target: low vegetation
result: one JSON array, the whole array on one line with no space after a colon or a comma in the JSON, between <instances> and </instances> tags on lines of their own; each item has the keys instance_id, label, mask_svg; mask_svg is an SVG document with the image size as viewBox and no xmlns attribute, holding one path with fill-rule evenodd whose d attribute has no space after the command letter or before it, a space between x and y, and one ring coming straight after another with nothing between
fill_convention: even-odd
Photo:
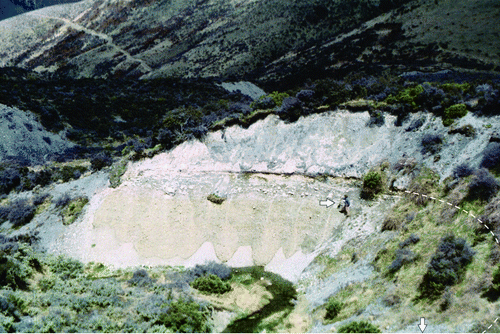
<instances>
[{"instance_id":1,"label":"low vegetation","mask_svg":"<svg viewBox=\"0 0 500 334\"><path fill-rule=\"evenodd\" d=\"M196 278L191 284L192 287L204 293L213 294L223 294L232 290L231 285L227 282L222 281L217 275L211 274Z\"/></svg>"},{"instance_id":2,"label":"low vegetation","mask_svg":"<svg viewBox=\"0 0 500 334\"><path fill-rule=\"evenodd\" d=\"M226 199L225 197L222 197L216 194L212 193L207 196L207 200L209 200L211 202L219 205L223 203Z\"/></svg>"},{"instance_id":3,"label":"low vegetation","mask_svg":"<svg viewBox=\"0 0 500 334\"><path fill-rule=\"evenodd\" d=\"M377 327L370 323L366 321L354 321L340 327L338 330L339 333L380 333L381 331Z\"/></svg>"}]
</instances>

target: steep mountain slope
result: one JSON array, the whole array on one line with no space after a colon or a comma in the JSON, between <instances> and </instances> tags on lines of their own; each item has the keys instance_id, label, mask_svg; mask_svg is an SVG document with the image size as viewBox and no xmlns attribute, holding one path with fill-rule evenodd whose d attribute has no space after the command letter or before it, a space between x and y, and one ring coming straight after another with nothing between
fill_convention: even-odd
<instances>
[{"instance_id":1,"label":"steep mountain slope","mask_svg":"<svg viewBox=\"0 0 500 334\"><path fill-rule=\"evenodd\" d=\"M373 71L388 65L396 65L411 69L433 66L444 67L448 64L471 69L492 69L500 62L498 45L491 42L498 33L498 27L493 23L499 19L500 11L495 1L460 2L460 10L453 9L448 1L356 1L347 3L343 1L300 1L290 5L279 0L269 1L163 1L147 2L112 0L86 0L78 3L49 7L0 22L0 29L4 52L0 56L0 64L17 66L42 72L51 72L72 77L117 77L126 76L150 78L166 76L240 78L246 76L255 80L284 82L293 77L302 80L308 72L310 77L327 75L355 67Z\"/></svg>"},{"instance_id":2,"label":"steep mountain slope","mask_svg":"<svg viewBox=\"0 0 500 334\"><path fill-rule=\"evenodd\" d=\"M4 0L0 5L0 20L6 19L16 15L22 14L22 13L38 9L45 7L50 6L67 3L76 2L80 0Z\"/></svg>"}]
</instances>

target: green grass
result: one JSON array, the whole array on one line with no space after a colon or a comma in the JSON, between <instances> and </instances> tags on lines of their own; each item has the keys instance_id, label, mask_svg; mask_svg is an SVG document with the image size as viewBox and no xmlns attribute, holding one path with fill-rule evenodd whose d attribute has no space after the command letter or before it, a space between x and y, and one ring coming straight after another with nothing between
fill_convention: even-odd
<instances>
[{"instance_id":1,"label":"green grass","mask_svg":"<svg viewBox=\"0 0 500 334\"><path fill-rule=\"evenodd\" d=\"M63 224L65 225L69 225L71 224L78 218L82 211L85 206L89 201L87 197L80 197L73 199L65 206L61 212L63 220Z\"/></svg>"},{"instance_id":2,"label":"green grass","mask_svg":"<svg viewBox=\"0 0 500 334\"><path fill-rule=\"evenodd\" d=\"M127 169L127 163L128 163L127 159L121 159L120 161L112 166L110 173L110 186L113 188L117 188L121 183L121 178L126 171Z\"/></svg>"}]
</instances>

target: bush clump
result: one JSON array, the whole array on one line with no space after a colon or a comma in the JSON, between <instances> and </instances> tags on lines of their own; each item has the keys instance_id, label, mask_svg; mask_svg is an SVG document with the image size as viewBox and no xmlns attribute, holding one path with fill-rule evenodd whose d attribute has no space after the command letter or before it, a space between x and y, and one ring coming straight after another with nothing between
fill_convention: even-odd
<instances>
[{"instance_id":1,"label":"bush clump","mask_svg":"<svg viewBox=\"0 0 500 334\"><path fill-rule=\"evenodd\" d=\"M35 214L36 208L32 203L25 199L20 199L13 202L7 210L8 210L7 218L14 226L18 227L29 223L33 218Z\"/></svg>"},{"instance_id":2,"label":"bush clump","mask_svg":"<svg viewBox=\"0 0 500 334\"><path fill-rule=\"evenodd\" d=\"M231 269L227 265L215 262L212 261L206 264L201 265L197 265L188 272L191 281L199 277L206 275L210 275L212 274L218 276L220 279L225 280L229 279L231 276Z\"/></svg>"},{"instance_id":3,"label":"bush clump","mask_svg":"<svg viewBox=\"0 0 500 334\"><path fill-rule=\"evenodd\" d=\"M413 110L419 109L418 99L420 94L424 93L424 89L421 84L416 86L404 89L394 96L395 95L390 95L385 101L390 104L400 103L404 103L410 105Z\"/></svg>"},{"instance_id":4,"label":"bush clump","mask_svg":"<svg viewBox=\"0 0 500 334\"><path fill-rule=\"evenodd\" d=\"M217 275L211 274L196 278L191 284L192 287L202 292L210 294L223 294L232 290L231 285L227 282L222 281Z\"/></svg>"},{"instance_id":5,"label":"bush clump","mask_svg":"<svg viewBox=\"0 0 500 334\"><path fill-rule=\"evenodd\" d=\"M71 200L64 208L61 213L63 218L63 224L65 225L69 225L71 224L78 218L82 211L84 207L89 201L87 197L78 197L76 198Z\"/></svg>"},{"instance_id":6,"label":"bush clump","mask_svg":"<svg viewBox=\"0 0 500 334\"><path fill-rule=\"evenodd\" d=\"M500 170L500 143L496 142L491 142L493 143L489 143L483 152L483 158L481 162L480 167L489 169L495 171L499 172Z\"/></svg>"},{"instance_id":7,"label":"bush clump","mask_svg":"<svg viewBox=\"0 0 500 334\"><path fill-rule=\"evenodd\" d=\"M422 138L422 139L421 143L423 148L422 150L422 154L425 154L429 152L429 153L434 154L440 151L443 141L443 139L441 135L433 134L425 134Z\"/></svg>"},{"instance_id":8,"label":"bush clump","mask_svg":"<svg viewBox=\"0 0 500 334\"><path fill-rule=\"evenodd\" d=\"M4 287L8 287L12 289L26 289L28 286L28 281L34 272L34 270L41 271L41 265L39 260L35 254L29 246L23 243L13 242L3 236L0 235L2 242L0 250L0 285Z\"/></svg>"},{"instance_id":9,"label":"bush clump","mask_svg":"<svg viewBox=\"0 0 500 334\"><path fill-rule=\"evenodd\" d=\"M8 193L19 185L21 181L21 176L18 169L9 167L6 167L0 166L0 194L8 194Z\"/></svg>"},{"instance_id":10,"label":"bush clump","mask_svg":"<svg viewBox=\"0 0 500 334\"><path fill-rule=\"evenodd\" d=\"M127 281L130 285L143 287L148 286L152 284L156 281L149 276L147 271L143 269L138 269L140 270L136 270L133 274L133 277L129 280Z\"/></svg>"},{"instance_id":11,"label":"bush clump","mask_svg":"<svg viewBox=\"0 0 500 334\"><path fill-rule=\"evenodd\" d=\"M93 171L98 171L104 168L104 167L111 166L112 164L112 159L110 155L108 153L104 152L100 152L91 159L91 167Z\"/></svg>"},{"instance_id":12,"label":"bush clump","mask_svg":"<svg viewBox=\"0 0 500 334\"><path fill-rule=\"evenodd\" d=\"M467 108L465 104L455 104L445 109L443 120L443 124L444 126L448 126L452 124L454 120L455 119L464 117L467 113Z\"/></svg>"},{"instance_id":13,"label":"bush clump","mask_svg":"<svg viewBox=\"0 0 500 334\"><path fill-rule=\"evenodd\" d=\"M340 327L338 330L339 333L381 333L380 329L372 324L366 321L362 321L358 322L354 321Z\"/></svg>"},{"instance_id":14,"label":"bush clump","mask_svg":"<svg viewBox=\"0 0 500 334\"><path fill-rule=\"evenodd\" d=\"M211 201L212 203L219 204L219 205L223 203L226 199L227 198L222 197L212 193L213 194L211 194L207 196L207 200Z\"/></svg>"},{"instance_id":15,"label":"bush clump","mask_svg":"<svg viewBox=\"0 0 500 334\"><path fill-rule=\"evenodd\" d=\"M160 315L158 320L155 324L164 326L174 332L182 332L187 333L198 332L202 333L211 331L207 322L209 315L209 310L205 307L193 301L186 301L181 299L177 301L171 302L168 306L168 311Z\"/></svg>"},{"instance_id":16,"label":"bush clump","mask_svg":"<svg viewBox=\"0 0 500 334\"><path fill-rule=\"evenodd\" d=\"M382 191L382 176L380 172L374 171L372 171L367 173L363 179L363 185L361 194L362 198L369 199L373 198L375 195Z\"/></svg>"},{"instance_id":17,"label":"bush clump","mask_svg":"<svg viewBox=\"0 0 500 334\"><path fill-rule=\"evenodd\" d=\"M417 257L412 251L406 248L401 248L403 249L397 249L396 252L396 257L394 261L388 266L388 269L389 273L395 273L405 265L414 262Z\"/></svg>"},{"instance_id":18,"label":"bush clump","mask_svg":"<svg viewBox=\"0 0 500 334\"><path fill-rule=\"evenodd\" d=\"M456 179L463 178L471 175L475 172L474 171L467 163L463 163L455 167L452 174L455 180Z\"/></svg>"},{"instance_id":19,"label":"bush clump","mask_svg":"<svg viewBox=\"0 0 500 334\"><path fill-rule=\"evenodd\" d=\"M475 253L464 239L455 237L454 235L449 235L442 238L440 243L428 266L428 270L424 276L419 288L421 292L421 298L428 298L432 299L442 294L447 286L451 286L459 282L466 270L467 265L471 263Z\"/></svg>"},{"instance_id":20,"label":"bush clump","mask_svg":"<svg viewBox=\"0 0 500 334\"><path fill-rule=\"evenodd\" d=\"M479 200L487 201L491 198L496 195L499 189L500 185L498 181L495 178L487 169L482 168L474 172L475 176L469 184L468 192L467 196L469 200L481 199Z\"/></svg>"},{"instance_id":21,"label":"bush clump","mask_svg":"<svg viewBox=\"0 0 500 334\"><path fill-rule=\"evenodd\" d=\"M325 308L326 310L325 319L330 320L334 319L340 312L343 306L343 304L337 300L333 298L330 298L327 303Z\"/></svg>"},{"instance_id":22,"label":"bush clump","mask_svg":"<svg viewBox=\"0 0 500 334\"><path fill-rule=\"evenodd\" d=\"M51 260L48 264L52 272L56 273L63 279L73 279L77 277L82 274L83 274L83 270L84 266L80 261L60 255L56 258Z\"/></svg>"}]
</instances>

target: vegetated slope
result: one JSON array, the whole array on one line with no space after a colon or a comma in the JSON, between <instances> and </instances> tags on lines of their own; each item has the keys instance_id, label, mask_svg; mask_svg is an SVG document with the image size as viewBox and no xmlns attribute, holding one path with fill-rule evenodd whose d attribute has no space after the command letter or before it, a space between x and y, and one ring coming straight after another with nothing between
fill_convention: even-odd
<instances>
[{"instance_id":1,"label":"vegetated slope","mask_svg":"<svg viewBox=\"0 0 500 334\"><path fill-rule=\"evenodd\" d=\"M327 39L322 40L310 48L295 50L254 72L252 76L262 82L280 82L282 90L312 77L317 78L344 75L354 72L363 72L367 74L377 74L387 71L412 71L416 70L431 71L462 68L474 71L492 71L500 64L500 48L495 41L500 33L499 28L493 25L500 19L500 8L496 2L487 0L473 2L467 1L410 1L409 2L388 13L379 16L362 24L351 30L344 31Z\"/></svg>"},{"instance_id":2,"label":"vegetated slope","mask_svg":"<svg viewBox=\"0 0 500 334\"><path fill-rule=\"evenodd\" d=\"M80 1L81 0L4 0L0 5L0 20L6 19L10 17L34 10L49 6Z\"/></svg>"},{"instance_id":3,"label":"vegetated slope","mask_svg":"<svg viewBox=\"0 0 500 334\"><path fill-rule=\"evenodd\" d=\"M152 2L105 0L88 0L80 3L50 7L3 21L0 28L5 53L0 54L0 64L51 72L72 77L163 77L168 76L241 78L246 75L250 78L274 83L287 81L294 76L303 80L306 72L313 76L364 65L373 70L385 65L397 64L410 69L445 63L467 68L490 68L499 62L497 46L491 42L498 29L494 24L487 26L481 22L496 22L499 14L495 2L483 0L472 5L465 1L460 3L474 15L464 15L462 10L452 10L446 1L372 1L358 0L354 2L317 0L313 2L302 0L291 4L280 0L266 1L158 1ZM460 22L463 32L453 27L454 22ZM431 21L437 24L430 29L429 25ZM383 15L370 23L364 23Z\"/></svg>"},{"instance_id":4,"label":"vegetated slope","mask_svg":"<svg viewBox=\"0 0 500 334\"><path fill-rule=\"evenodd\" d=\"M31 165L42 164L50 155L56 155L75 145L56 133L52 133L46 130L39 122L34 114L20 110L16 108L11 108L0 104L0 134L1 139L0 144L0 161L11 160L26 161Z\"/></svg>"}]
</instances>

